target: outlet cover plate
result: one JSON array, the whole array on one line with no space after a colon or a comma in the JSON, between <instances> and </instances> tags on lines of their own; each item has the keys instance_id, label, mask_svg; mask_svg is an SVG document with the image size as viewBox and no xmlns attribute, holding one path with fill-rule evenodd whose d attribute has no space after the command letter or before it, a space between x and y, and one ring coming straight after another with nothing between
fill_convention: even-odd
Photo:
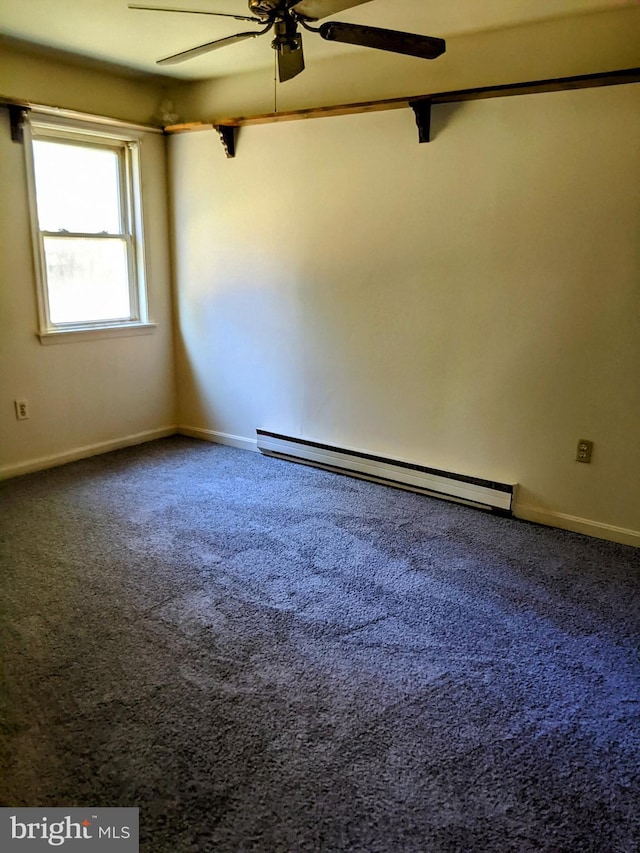
<instances>
[{"instance_id":1,"label":"outlet cover plate","mask_svg":"<svg viewBox=\"0 0 640 853\"><path fill-rule=\"evenodd\" d=\"M590 464L593 450L593 442L589 440L580 439L577 448L576 461Z\"/></svg>"}]
</instances>

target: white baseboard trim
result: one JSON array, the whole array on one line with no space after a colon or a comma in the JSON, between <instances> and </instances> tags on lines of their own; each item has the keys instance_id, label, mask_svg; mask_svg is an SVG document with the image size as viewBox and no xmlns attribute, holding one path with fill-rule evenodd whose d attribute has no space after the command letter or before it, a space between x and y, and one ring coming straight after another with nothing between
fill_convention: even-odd
<instances>
[{"instance_id":1,"label":"white baseboard trim","mask_svg":"<svg viewBox=\"0 0 640 853\"><path fill-rule=\"evenodd\" d=\"M244 437L201 428L193 427L186 425L180 425L176 428L178 433L186 436L233 447L254 452L258 452L257 439L251 439Z\"/></svg>"},{"instance_id":2,"label":"white baseboard trim","mask_svg":"<svg viewBox=\"0 0 640 853\"><path fill-rule=\"evenodd\" d=\"M178 434L254 452L258 452L258 440L211 430L183 425L172 425L127 436L116 439L84 446L60 453L0 467L0 480L6 479L55 467L71 462L119 449ZM558 528L630 546L640 547L640 531L620 527L566 514L554 512L533 506L515 503L514 515L523 520Z\"/></svg>"},{"instance_id":3,"label":"white baseboard trim","mask_svg":"<svg viewBox=\"0 0 640 853\"><path fill-rule=\"evenodd\" d=\"M131 435L117 439L106 441L84 446L60 453L29 460L25 462L0 467L0 480L6 479L55 467L71 462L116 450L176 434L177 427L172 425Z\"/></svg>"},{"instance_id":4,"label":"white baseboard trim","mask_svg":"<svg viewBox=\"0 0 640 853\"><path fill-rule=\"evenodd\" d=\"M515 516L520 519L587 535L621 544L640 547L640 531L628 529L565 514L550 511L532 506L515 504L514 512Z\"/></svg>"}]
</instances>

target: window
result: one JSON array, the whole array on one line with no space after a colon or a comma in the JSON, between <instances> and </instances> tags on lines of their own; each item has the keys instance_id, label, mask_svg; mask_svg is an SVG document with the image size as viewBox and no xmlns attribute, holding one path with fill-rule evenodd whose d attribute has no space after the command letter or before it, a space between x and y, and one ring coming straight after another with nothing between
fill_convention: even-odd
<instances>
[{"instance_id":1,"label":"window","mask_svg":"<svg viewBox=\"0 0 640 853\"><path fill-rule=\"evenodd\" d=\"M148 329L145 283L138 139L79 123L62 124L49 119L31 118L25 138L29 181L41 340L58 337L73 338L84 332Z\"/></svg>"}]
</instances>

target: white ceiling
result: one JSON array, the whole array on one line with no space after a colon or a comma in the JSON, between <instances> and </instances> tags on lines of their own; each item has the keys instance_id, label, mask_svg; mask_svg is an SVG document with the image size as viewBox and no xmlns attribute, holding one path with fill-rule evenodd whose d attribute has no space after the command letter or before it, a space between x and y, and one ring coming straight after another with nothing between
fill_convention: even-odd
<instances>
[{"instance_id":1,"label":"white ceiling","mask_svg":"<svg viewBox=\"0 0 640 853\"><path fill-rule=\"evenodd\" d=\"M159 67L154 63L158 58L255 27L251 23L199 15L129 10L126 0L0 0L0 34L94 59L115 63L136 70L164 74L183 79L204 79L273 66L274 54L270 47L270 35L232 45L179 65ZM546 18L581 14L637 4L638 0L373 0L330 17L339 20L444 37L475 31L513 26ZM134 0L141 3L250 15L245 0ZM303 33L307 64L315 58L328 58L331 54L367 50L363 48L328 43L311 33Z\"/></svg>"}]
</instances>

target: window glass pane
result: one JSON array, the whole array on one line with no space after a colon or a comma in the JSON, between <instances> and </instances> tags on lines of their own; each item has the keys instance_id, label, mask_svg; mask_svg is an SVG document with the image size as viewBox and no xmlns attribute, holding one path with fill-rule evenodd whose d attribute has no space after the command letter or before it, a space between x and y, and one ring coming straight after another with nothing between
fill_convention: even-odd
<instances>
[{"instance_id":1,"label":"window glass pane","mask_svg":"<svg viewBox=\"0 0 640 853\"><path fill-rule=\"evenodd\" d=\"M131 315L128 277L127 250L125 240L100 238L93 239L45 237L44 242L48 282L50 318L54 324L72 322L90 322L129 319Z\"/></svg>"},{"instance_id":2,"label":"window glass pane","mask_svg":"<svg viewBox=\"0 0 640 853\"><path fill-rule=\"evenodd\" d=\"M83 233L121 233L119 187L119 159L116 151L90 146L35 140L33 144L37 202L40 229L46 231L64 230Z\"/></svg>"}]
</instances>

